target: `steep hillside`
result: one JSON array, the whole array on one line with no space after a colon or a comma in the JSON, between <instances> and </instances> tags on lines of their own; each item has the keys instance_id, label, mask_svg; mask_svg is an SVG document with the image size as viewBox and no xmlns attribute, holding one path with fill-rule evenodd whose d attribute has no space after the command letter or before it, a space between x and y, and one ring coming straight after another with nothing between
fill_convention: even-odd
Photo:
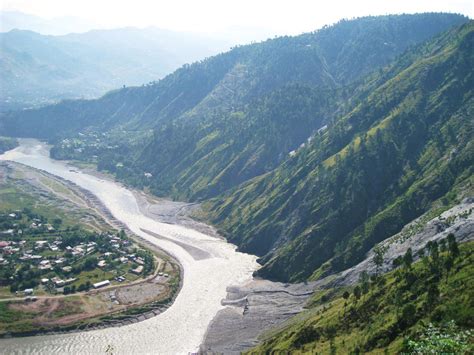
<instances>
[{"instance_id":1,"label":"steep hillside","mask_svg":"<svg viewBox=\"0 0 474 355\"><path fill-rule=\"evenodd\" d=\"M59 143L53 151L54 157L93 160L102 168L115 173L119 178L139 186L149 186L154 193L192 200L210 198L249 179L272 170L324 125L353 108L378 81L367 81L360 87L360 79L370 72L387 64L409 47L415 45L448 28L466 21L463 16L447 14L410 15L371 17L342 22L315 32L295 37L283 37L256 44L234 48L229 52L182 68L153 85L114 91L97 100L70 101L38 110L31 110L5 115L0 122L0 131L4 134L45 138L58 142L63 138L74 138ZM144 173L150 173L153 177L144 179Z\"/></svg>"},{"instance_id":2,"label":"steep hillside","mask_svg":"<svg viewBox=\"0 0 474 355\"><path fill-rule=\"evenodd\" d=\"M182 65L228 49L228 43L185 33L179 33L151 28L145 29L124 28L113 30L97 30L79 34L71 34L60 36L47 36L29 31L13 30L6 33L0 33L0 79L2 83L0 94L0 109L3 111L54 102L67 98L95 98L112 89L126 85L138 85L162 78Z\"/></svg>"},{"instance_id":3,"label":"steep hillside","mask_svg":"<svg viewBox=\"0 0 474 355\"><path fill-rule=\"evenodd\" d=\"M331 354L346 353L358 354L405 353L443 353L458 354L471 353L473 349L473 335L471 330L474 325L474 305L470 296L474 291L473 274L474 258L473 260L474 242L457 247L443 239L443 244L430 244L425 247L422 261L412 264L410 254L404 254L402 266L387 275L369 278L366 273L358 285L344 289L319 290L310 302L308 310L297 316L283 328L269 335L260 346L249 353L291 352L297 354L318 352Z\"/></svg>"},{"instance_id":4,"label":"steep hillside","mask_svg":"<svg viewBox=\"0 0 474 355\"><path fill-rule=\"evenodd\" d=\"M208 203L206 207L210 217L241 250L262 255L263 268L258 273L267 278L288 281L315 279L332 272L340 271L358 262L373 245L398 232L403 226L429 209L436 200L448 206L457 199L457 192L466 189L472 192L474 147L472 118L474 113L473 81L474 53L474 23L471 22L445 34L409 53L383 72L376 88L349 113L333 121L326 130L315 136L311 143L300 150L275 170L245 183L227 194Z\"/></svg>"}]
</instances>

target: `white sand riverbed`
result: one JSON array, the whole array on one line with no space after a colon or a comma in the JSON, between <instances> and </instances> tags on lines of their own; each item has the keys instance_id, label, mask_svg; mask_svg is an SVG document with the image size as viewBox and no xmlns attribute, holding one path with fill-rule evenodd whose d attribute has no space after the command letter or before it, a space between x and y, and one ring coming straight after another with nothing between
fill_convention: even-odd
<instances>
[{"instance_id":1,"label":"white sand riverbed","mask_svg":"<svg viewBox=\"0 0 474 355\"><path fill-rule=\"evenodd\" d=\"M110 211L114 217L128 226L130 230L175 256L183 266L184 272L183 286L173 305L164 313L142 322L117 328L111 328L78 333L7 339L0 340L0 352L8 354L50 354L54 353L89 354L104 354L109 345L115 354L171 354L192 352L197 350L202 341L208 326L218 311L222 309L221 300L226 297L226 287L233 285L238 285L251 280L252 274L258 267L255 256L237 252L235 247L221 239L181 226L158 222L146 216L140 211L135 195L129 190L118 183L80 172L71 171L70 167L64 163L50 159L47 146L36 140L24 139L19 147L0 156L0 160L11 160L39 169L68 180L93 193ZM155 238L149 233L144 233L142 229L148 230L165 238ZM195 258L196 250L201 250L205 258ZM188 251L193 250L194 254Z\"/></svg>"}]
</instances>

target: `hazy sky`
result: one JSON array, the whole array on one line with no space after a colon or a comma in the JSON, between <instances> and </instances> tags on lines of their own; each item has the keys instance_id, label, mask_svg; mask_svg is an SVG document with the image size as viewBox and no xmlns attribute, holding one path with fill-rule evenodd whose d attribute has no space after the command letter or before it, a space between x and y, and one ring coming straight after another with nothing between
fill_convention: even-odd
<instances>
[{"instance_id":1,"label":"hazy sky","mask_svg":"<svg viewBox=\"0 0 474 355\"><path fill-rule=\"evenodd\" d=\"M43 17L75 16L92 22L103 28L130 26L144 27L153 26L174 30L209 32L217 32L231 28L244 28L258 30L271 34L295 34L316 29L326 24L330 24L342 18L346 18L393 13L408 13L432 11L441 11L462 13L472 18L474 14L473 9L474 0L329 0L325 1L315 0L171 0L164 1L157 0L0 0L0 7L4 10L15 10Z\"/></svg>"}]
</instances>

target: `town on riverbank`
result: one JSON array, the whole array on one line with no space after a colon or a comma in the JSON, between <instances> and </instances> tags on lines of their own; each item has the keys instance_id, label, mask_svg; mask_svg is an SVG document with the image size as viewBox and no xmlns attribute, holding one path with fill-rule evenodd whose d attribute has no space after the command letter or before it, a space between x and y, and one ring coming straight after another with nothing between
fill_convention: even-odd
<instances>
[{"instance_id":1,"label":"town on riverbank","mask_svg":"<svg viewBox=\"0 0 474 355\"><path fill-rule=\"evenodd\" d=\"M171 301L179 287L180 268L175 261L158 249L143 245L129 232L111 227L96 211L84 210L86 196L48 175L13 163L0 163L0 336L30 335L54 331L63 331L93 328L133 321L161 312Z\"/></svg>"}]
</instances>

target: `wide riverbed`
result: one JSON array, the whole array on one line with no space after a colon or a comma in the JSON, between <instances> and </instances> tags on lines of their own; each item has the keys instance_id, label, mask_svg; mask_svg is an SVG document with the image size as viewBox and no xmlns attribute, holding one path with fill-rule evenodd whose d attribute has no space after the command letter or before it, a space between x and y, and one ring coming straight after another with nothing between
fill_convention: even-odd
<instances>
[{"instance_id":1,"label":"wide riverbed","mask_svg":"<svg viewBox=\"0 0 474 355\"><path fill-rule=\"evenodd\" d=\"M239 285L251 279L253 273L258 267L255 256L237 252L234 246L224 241L181 226L162 223L155 221L141 213L134 195L130 190L115 182L99 178L73 169L63 162L50 159L47 145L32 139L22 139L19 147L0 156L0 160L11 160L39 169L68 180L93 193L110 211L114 217L128 226L131 231L157 245L177 258L184 268L183 286L174 303L167 311L157 316L139 323L113 328L75 333L0 340L0 353L13 354L51 353L96 354L104 354L109 346L114 354L135 354L140 353L167 354L186 353L196 351L201 343L209 324L219 310L223 308L221 301L226 295L226 288L231 285ZM159 239L141 231L141 227L164 237ZM195 253L198 248L203 253Z\"/></svg>"}]
</instances>

